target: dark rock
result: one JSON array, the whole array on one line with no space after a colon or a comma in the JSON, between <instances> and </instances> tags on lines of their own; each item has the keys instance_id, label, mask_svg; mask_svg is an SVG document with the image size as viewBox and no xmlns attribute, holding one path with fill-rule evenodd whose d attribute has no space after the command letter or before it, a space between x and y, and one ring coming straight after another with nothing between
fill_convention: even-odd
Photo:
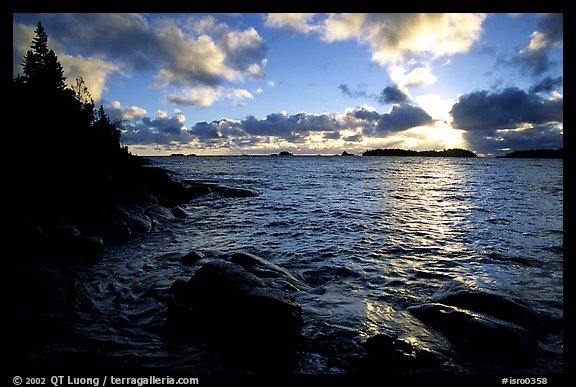
<instances>
[{"instance_id":1,"label":"dark rock","mask_svg":"<svg viewBox=\"0 0 576 387\"><path fill-rule=\"evenodd\" d=\"M184 208L180 206L177 206L173 208L172 207L171 211L174 216L178 218L184 218L190 215L189 214Z\"/></svg>"},{"instance_id":2,"label":"dark rock","mask_svg":"<svg viewBox=\"0 0 576 387\"><path fill-rule=\"evenodd\" d=\"M284 268L255 255L242 252L238 252L233 254L230 261L238 264L251 273L261 278L279 278L284 280L298 290L303 290L310 289L310 286L295 277L291 272Z\"/></svg>"},{"instance_id":3,"label":"dark rock","mask_svg":"<svg viewBox=\"0 0 576 387\"><path fill-rule=\"evenodd\" d=\"M291 348L298 342L303 324L300 306L285 292L269 287L259 278L247 271L239 265L228 261L210 261L197 270L190 280L184 283L180 282L174 284L172 290L178 303L190 306L195 314L195 321L214 336L223 337L229 342L247 344L276 351Z\"/></svg>"},{"instance_id":4,"label":"dark rock","mask_svg":"<svg viewBox=\"0 0 576 387\"><path fill-rule=\"evenodd\" d=\"M157 207L153 207L149 208L146 212L146 215L149 216L152 221L156 223L160 223L171 220L175 219L175 217L169 209L163 206L155 206Z\"/></svg>"},{"instance_id":5,"label":"dark rock","mask_svg":"<svg viewBox=\"0 0 576 387\"><path fill-rule=\"evenodd\" d=\"M152 228L152 221L149 216L145 214L134 209L130 209L126 208L125 212L128 216L126 223L131 230L137 232L149 232Z\"/></svg>"},{"instance_id":6,"label":"dark rock","mask_svg":"<svg viewBox=\"0 0 576 387\"><path fill-rule=\"evenodd\" d=\"M99 236L82 236L74 240L73 247L76 252L76 259L81 260L88 261L97 260L101 258L104 250L104 243L103 239Z\"/></svg>"},{"instance_id":7,"label":"dark rock","mask_svg":"<svg viewBox=\"0 0 576 387\"><path fill-rule=\"evenodd\" d=\"M438 366L447 360L444 355L422 345L417 345L406 339L398 338L394 338L385 334L378 334L367 339L364 345L367 353L364 359L364 365L368 371L380 372L384 369L393 372L397 372L405 370L413 370Z\"/></svg>"},{"instance_id":8,"label":"dark rock","mask_svg":"<svg viewBox=\"0 0 576 387\"><path fill-rule=\"evenodd\" d=\"M518 364L525 365L534 364L536 357L537 342L532 334L527 330L520 326L510 322L498 319L492 316L438 303L428 303L407 308L412 314L424 322L442 331L448 340L454 343L470 360L484 364Z\"/></svg>"},{"instance_id":9,"label":"dark rock","mask_svg":"<svg viewBox=\"0 0 576 387\"><path fill-rule=\"evenodd\" d=\"M343 151L341 155L342 156L355 156L354 154L350 153L346 152L348 151Z\"/></svg>"},{"instance_id":10,"label":"dark rock","mask_svg":"<svg viewBox=\"0 0 576 387\"><path fill-rule=\"evenodd\" d=\"M212 192L211 186L209 184L191 183L193 184L188 183L186 187L187 195L191 198L202 195L208 194Z\"/></svg>"},{"instance_id":11,"label":"dark rock","mask_svg":"<svg viewBox=\"0 0 576 387\"><path fill-rule=\"evenodd\" d=\"M102 227L103 231L103 236L105 240L116 242L124 241L129 240L132 236L132 232L126 222L121 220L112 220L111 222Z\"/></svg>"},{"instance_id":12,"label":"dark rock","mask_svg":"<svg viewBox=\"0 0 576 387\"><path fill-rule=\"evenodd\" d=\"M79 291L78 281L71 271L61 268L36 262L21 262L10 268L9 291L14 295L8 297L8 308L6 312L9 324L20 334L24 336L19 338L25 339L34 337L38 334L49 331L61 323L62 319L68 316L76 301Z\"/></svg>"},{"instance_id":13,"label":"dark rock","mask_svg":"<svg viewBox=\"0 0 576 387\"><path fill-rule=\"evenodd\" d=\"M539 337L542 337L545 333L544 325L539 314L521 301L502 294L490 293L458 284L450 284L441 288L433 295L432 299L436 302L486 314L502 320L508 321L523 327Z\"/></svg>"},{"instance_id":14,"label":"dark rock","mask_svg":"<svg viewBox=\"0 0 576 387\"><path fill-rule=\"evenodd\" d=\"M72 262L95 260L101 258L103 251L104 243L101 237L97 236L85 236L81 234L79 229L74 224L62 224L53 228L45 240L43 251L37 253L41 255L44 262L49 262L53 264L64 264Z\"/></svg>"},{"instance_id":15,"label":"dark rock","mask_svg":"<svg viewBox=\"0 0 576 387\"><path fill-rule=\"evenodd\" d=\"M243 188L224 186L214 186L214 190L221 193L223 196L230 197L253 197L260 196L262 193L258 191L249 189Z\"/></svg>"},{"instance_id":16,"label":"dark rock","mask_svg":"<svg viewBox=\"0 0 576 387\"><path fill-rule=\"evenodd\" d=\"M205 256L202 252L192 251L185 255L181 258L181 262L185 264L191 264L205 258Z\"/></svg>"}]
</instances>

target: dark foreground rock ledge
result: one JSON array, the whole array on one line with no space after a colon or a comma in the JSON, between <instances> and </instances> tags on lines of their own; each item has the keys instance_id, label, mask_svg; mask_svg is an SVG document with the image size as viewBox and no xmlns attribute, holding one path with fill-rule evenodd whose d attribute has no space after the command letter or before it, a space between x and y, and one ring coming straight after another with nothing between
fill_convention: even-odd
<instances>
[{"instance_id":1,"label":"dark foreground rock ledge","mask_svg":"<svg viewBox=\"0 0 576 387\"><path fill-rule=\"evenodd\" d=\"M270 270L264 270L265 260L258 258L259 271L260 277L230 259L218 260L198 261L198 268L188 281L178 280L174 282L170 290L173 296L169 302L169 324L181 332L200 332L203 339L219 343L236 352L252 367L257 364L260 372L275 371L286 371L295 366L297 350L301 342L303 322L302 309L296 301L293 293L278 286L278 279L283 279L284 283L299 281L285 269L270 263ZM255 258L255 256L238 253L232 256L237 261L243 257ZM251 262L252 268L257 264Z\"/></svg>"},{"instance_id":2,"label":"dark foreground rock ledge","mask_svg":"<svg viewBox=\"0 0 576 387\"><path fill-rule=\"evenodd\" d=\"M462 356L477 364L491 365L530 366L535 364L538 358L539 341L546 333L540 315L523 302L503 294L474 289L458 284L450 284L437 291L429 302L409 307L407 311L430 326L442 332L446 338L459 350Z\"/></svg>"}]
</instances>

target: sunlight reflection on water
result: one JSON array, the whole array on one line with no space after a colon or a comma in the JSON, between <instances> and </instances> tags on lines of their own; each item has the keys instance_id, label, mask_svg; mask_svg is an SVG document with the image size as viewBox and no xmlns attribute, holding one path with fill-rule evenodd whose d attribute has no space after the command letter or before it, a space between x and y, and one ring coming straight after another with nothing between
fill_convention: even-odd
<instances>
[{"instance_id":1,"label":"sunlight reflection on water","mask_svg":"<svg viewBox=\"0 0 576 387\"><path fill-rule=\"evenodd\" d=\"M123 290L130 288L137 272L147 272L146 284L163 292L176 278L187 279L190 273L175 261L164 258L194 250L213 256L241 251L252 253L285 267L316 289L316 293L303 293L297 296L308 324L321 321L357 329L365 337L384 331L424 338L424 327L405 313L406 307L424 302L443 285L455 281L476 287L497 290L522 299L537 308L561 312L563 296L563 165L561 160L461 159L437 158L302 157L282 158L258 157L190 157L186 158L153 158L155 163L179 173L179 178L216 180L225 184L264 191L262 196L250 198L225 198L212 194L195 199L186 205L189 217L162 225L160 229L108 251L108 258L86 275L109 279L110 287L94 292L95 303L122 315L125 309L136 307L139 318L157 314L162 308L158 302L144 302L140 306ZM135 337L132 346L145 352L146 340L138 343ZM105 304L114 298L115 307Z\"/></svg>"}]
</instances>

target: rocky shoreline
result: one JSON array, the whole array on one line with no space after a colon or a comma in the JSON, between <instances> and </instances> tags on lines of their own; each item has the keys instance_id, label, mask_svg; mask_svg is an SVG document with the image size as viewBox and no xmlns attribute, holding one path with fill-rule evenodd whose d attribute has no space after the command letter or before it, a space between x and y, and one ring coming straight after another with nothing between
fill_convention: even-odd
<instances>
[{"instance_id":1,"label":"rocky shoreline","mask_svg":"<svg viewBox=\"0 0 576 387\"><path fill-rule=\"evenodd\" d=\"M180 263L191 267L189 280L176 280L162 297L167 306L166 329L186 336L191 331L202 332L203 338L226 349L244 372L250 374L298 374L303 369L320 368L337 375L367 375L385 372L392 375L453 374L465 375L473 368L505 373L515 370L537 369L544 352L541 347L548 334L563 332L563 316L550 316L506 295L478 289L455 282L448 283L424 303L407 307L404 314L420 335L379 333L367 337L359 331L321 321L307 322L298 299L304 294L312 297L324 291L282 267L255 255L242 252L207 258L201 251L182 252ZM123 241L186 214L182 204L198 196L213 193L227 197L255 197L262 192L200 180L175 180L169 171L153 167L144 167L140 173L146 184L123 190L121 198L98 203L106 209L101 218L91 223L81 214L76 217L80 221L47 225L29 223L21 228L17 242L23 249L9 261L12 288L17 296L11 298L9 320L16 354L34 350L60 329L64 329L83 295L74 268L77 263L87 264L100 258L107 243ZM127 367L140 371L140 366L136 363ZM107 365L121 368L118 364Z\"/></svg>"},{"instance_id":2,"label":"rocky shoreline","mask_svg":"<svg viewBox=\"0 0 576 387\"><path fill-rule=\"evenodd\" d=\"M305 362L321 362L330 374L347 375L379 374L383 372L392 375L465 375L470 371L464 364L469 364L471 369L484 369L496 374L537 368L543 354L541 346L548 334L562 332L562 317L546 315L533 309L520 300L495 292L489 292L456 282L450 282L440 289L426 302L408 307L405 312L420 329L419 337L408 335L396 335L385 332L366 337L356 330L319 321L309 324L304 321L302 308L297 301L302 293L314 294L321 291L281 267L251 254L240 252L214 259L194 251L182 256L182 263L194 266L189 281L177 280L171 287L166 298L169 308L168 324L176 329L190 330L192 326L198 327L205 335L225 341L228 346L242 353L241 360L246 363L247 372L264 373L275 372L292 373L306 367Z\"/></svg>"},{"instance_id":3,"label":"rocky shoreline","mask_svg":"<svg viewBox=\"0 0 576 387\"><path fill-rule=\"evenodd\" d=\"M93 180L93 184L80 184L76 182L65 189L59 184L54 187L45 187L35 192L27 192L31 187L22 190L14 201L15 208L22 209L11 221L9 232L10 255L7 259L10 289L15 293L9 300L8 326L16 335L13 341L17 352L23 347L18 342L42 343L43 335L60 326L72 313L80 297L80 286L74 267L79 264L88 264L101 258L106 244L122 242L158 227L162 223L186 216L186 212L180 205L197 196L213 192L229 197L243 197L260 195L257 191L220 185L213 182L184 182L174 179L170 171L153 166L141 166L131 169L129 176L91 176L86 180ZM33 195L36 201L29 201ZM101 180L107 181L103 186Z\"/></svg>"}]
</instances>

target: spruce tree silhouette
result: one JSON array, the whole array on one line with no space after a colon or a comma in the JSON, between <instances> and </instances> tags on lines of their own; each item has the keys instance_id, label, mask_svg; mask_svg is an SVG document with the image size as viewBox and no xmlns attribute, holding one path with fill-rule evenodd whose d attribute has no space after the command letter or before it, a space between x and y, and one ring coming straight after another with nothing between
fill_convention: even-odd
<instances>
[{"instance_id":1,"label":"spruce tree silhouette","mask_svg":"<svg viewBox=\"0 0 576 387\"><path fill-rule=\"evenodd\" d=\"M14 107L19 117L34 118L24 127L18 129L26 132L21 138L30 152L27 157L33 170L40 168L57 168L51 172L64 173L68 179L71 173L75 173L85 169L92 170L108 170L113 166L118 167L118 163L129 162L128 149L120 144L120 131L108 118L102 105L95 113L94 103L82 78L76 79L76 84L73 88L66 85L66 79L62 66L53 50L48 48L48 37L40 21L35 30L35 35L22 63L23 74L16 77L13 84Z\"/></svg>"},{"instance_id":2,"label":"spruce tree silhouette","mask_svg":"<svg viewBox=\"0 0 576 387\"><path fill-rule=\"evenodd\" d=\"M93 101L83 79L77 78L74 87L67 86L63 68L55 52L48 47L48 37L41 22L38 22L30 47L22 61L22 73L13 79L12 86L11 111L19 124L10 129L10 143L24 150L13 167L15 174L13 189L19 203L26 208L30 216L40 215L45 218L61 217L75 211L73 207L82 207L93 201L112 195L110 189L98 182L114 179L122 182L124 176L131 176L130 170L145 163L143 158L130 154L127 148L120 143L121 132L109 119L102 105L96 113Z\"/></svg>"}]
</instances>

